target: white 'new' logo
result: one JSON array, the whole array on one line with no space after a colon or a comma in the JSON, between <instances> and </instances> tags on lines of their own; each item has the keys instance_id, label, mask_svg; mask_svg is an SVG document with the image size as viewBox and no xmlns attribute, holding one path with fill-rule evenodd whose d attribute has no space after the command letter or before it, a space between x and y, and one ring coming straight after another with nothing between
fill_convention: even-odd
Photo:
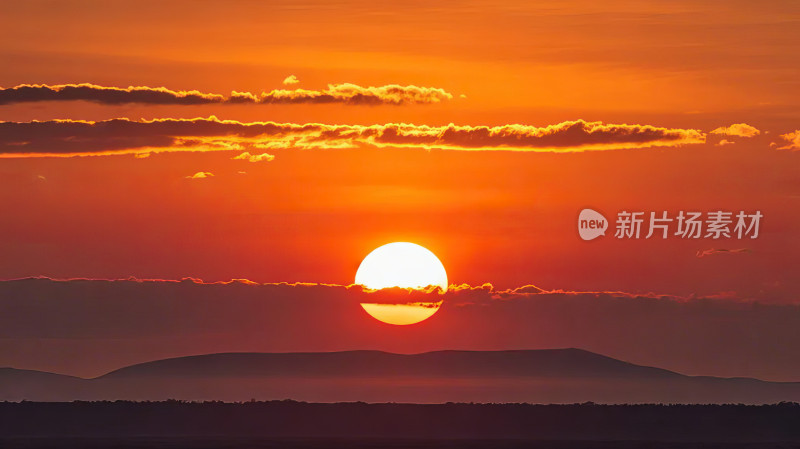
<instances>
[{"instance_id":1,"label":"white 'new' logo","mask_svg":"<svg viewBox=\"0 0 800 449\"><path fill-rule=\"evenodd\" d=\"M584 209L579 213L578 224L578 229L580 237L584 240L592 240L604 234L608 227L608 220L600 213L591 209Z\"/></svg>"}]
</instances>

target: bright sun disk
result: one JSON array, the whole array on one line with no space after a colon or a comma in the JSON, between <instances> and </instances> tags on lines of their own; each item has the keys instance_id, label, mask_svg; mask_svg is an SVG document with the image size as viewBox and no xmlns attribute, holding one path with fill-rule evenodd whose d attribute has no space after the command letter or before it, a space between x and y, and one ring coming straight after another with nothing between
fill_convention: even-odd
<instances>
[{"instance_id":1,"label":"bright sun disk","mask_svg":"<svg viewBox=\"0 0 800 449\"><path fill-rule=\"evenodd\" d=\"M374 250L366 256L358 268L355 278L355 283L373 290L395 287L408 288L422 288L430 286L438 286L445 292L448 287L447 275L443 265L431 251L417 244L406 242L394 242L382 246ZM441 302L406 304L361 303L362 307L373 317L386 323L400 325L413 324L429 318L440 308Z\"/></svg>"}]
</instances>

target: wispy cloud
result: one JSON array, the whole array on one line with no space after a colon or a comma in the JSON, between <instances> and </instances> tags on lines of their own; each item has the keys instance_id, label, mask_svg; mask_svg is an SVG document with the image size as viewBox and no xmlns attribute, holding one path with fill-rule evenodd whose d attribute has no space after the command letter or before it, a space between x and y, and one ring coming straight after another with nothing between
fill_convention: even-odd
<instances>
[{"instance_id":1,"label":"wispy cloud","mask_svg":"<svg viewBox=\"0 0 800 449\"><path fill-rule=\"evenodd\" d=\"M284 79L282 83L285 85L291 85L299 83L299 79L294 75L289 75Z\"/></svg>"},{"instance_id":2,"label":"wispy cloud","mask_svg":"<svg viewBox=\"0 0 800 449\"><path fill-rule=\"evenodd\" d=\"M748 248L728 249L720 249L710 248L712 249L701 250L697 251L696 256L700 258L707 256L718 254L745 254L753 252Z\"/></svg>"},{"instance_id":3,"label":"wispy cloud","mask_svg":"<svg viewBox=\"0 0 800 449\"><path fill-rule=\"evenodd\" d=\"M710 132L712 134L740 137L754 137L762 133L760 130L752 126L745 123L739 123L737 124L733 124L727 127L719 127L715 129Z\"/></svg>"},{"instance_id":4,"label":"wispy cloud","mask_svg":"<svg viewBox=\"0 0 800 449\"><path fill-rule=\"evenodd\" d=\"M788 144L780 147L778 149L800 150L800 130L796 130L796 131L781 135L781 138L788 142Z\"/></svg>"},{"instance_id":5,"label":"wispy cloud","mask_svg":"<svg viewBox=\"0 0 800 449\"><path fill-rule=\"evenodd\" d=\"M251 154L248 152L244 152L232 158L232 159L237 160L246 160L250 162L269 162L275 159L275 156L267 153L257 154Z\"/></svg>"},{"instance_id":6,"label":"wispy cloud","mask_svg":"<svg viewBox=\"0 0 800 449\"><path fill-rule=\"evenodd\" d=\"M106 104L122 104L133 103L187 105L222 103L227 100L222 95L205 93L194 90L188 91L176 91L161 87L132 86L125 88L101 86L87 83L77 84L48 85L44 84L24 84L9 88L0 88L0 105L45 101L75 101L80 100Z\"/></svg>"},{"instance_id":7,"label":"wispy cloud","mask_svg":"<svg viewBox=\"0 0 800 449\"><path fill-rule=\"evenodd\" d=\"M735 142L725 139L723 139L714 145L718 146L722 146L731 145L735 143Z\"/></svg>"},{"instance_id":8,"label":"wispy cloud","mask_svg":"<svg viewBox=\"0 0 800 449\"><path fill-rule=\"evenodd\" d=\"M286 90L273 90L257 96L250 94L233 93L229 102L249 102L265 104L321 103L341 103L355 105L367 105L390 104L394 105L409 104L423 104L440 103L452 99L454 95L440 88L411 86L391 85L376 87L364 87L349 83L342 84L329 84L327 89L321 90L308 90L304 89Z\"/></svg>"},{"instance_id":9,"label":"wispy cloud","mask_svg":"<svg viewBox=\"0 0 800 449\"><path fill-rule=\"evenodd\" d=\"M161 87L131 86L126 88L101 86L89 83L52 85L40 84L24 84L9 88L0 88L0 105L46 101L88 101L103 104L113 105L135 103L161 105L243 104L295 104L338 103L352 105L376 105L385 104L394 105L438 103L452 99L453 95L441 88L397 85L373 86L365 87L350 83L329 84L327 89L318 90L296 89L292 90L280 89L259 93L233 91L228 97L218 94L200 92L195 90L187 91L176 91ZM300 80L290 75L283 84L294 84Z\"/></svg>"},{"instance_id":10,"label":"wispy cloud","mask_svg":"<svg viewBox=\"0 0 800 449\"><path fill-rule=\"evenodd\" d=\"M203 179L215 176L212 174L214 173L201 171L190 176L186 176L185 178L190 179Z\"/></svg>"},{"instance_id":11,"label":"wispy cloud","mask_svg":"<svg viewBox=\"0 0 800 449\"><path fill-rule=\"evenodd\" d=\"M653 147L671 147L705 142L705 134L697 130L666 128L647 125L609 124L576 120L543 127L514 124L495 126L433 126L408 124L360 125L331 125L315 123L240 122L211 118L142 120L116 119L101 121L58 120L23 122L0 122L0 157L95 155L168 151L248 151L252 153L275 148L327 148L384 147L460 150L484 150L572 152Z\"/></svg>"}]
</instances>

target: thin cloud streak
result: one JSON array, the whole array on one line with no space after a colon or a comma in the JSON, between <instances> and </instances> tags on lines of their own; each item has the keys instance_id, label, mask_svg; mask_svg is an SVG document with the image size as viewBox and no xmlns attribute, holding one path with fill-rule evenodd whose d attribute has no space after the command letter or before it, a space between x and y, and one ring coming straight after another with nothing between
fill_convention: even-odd
<instances>
[{"instance_id":1,"label":"thin cloud streak","mask_svg":"<svg viewBox=\"0 0 800 449\"><path fill-rule=\"evenodd\" d=\"M752 126L745 123L736 123L738 124L733 124L727 127L719 127L711 131L710 133L713 134L729 136L742 137L748 138L757 136L761 134L760 130Z\"/></svg>"},{"instance_id":2,"label":"thin cloud streak","mask_svg":"<svg viewBox=\"0 0 800 449\"><path fill-rule=\"evenodd\" d=\"M248 151L253 155L271 149L327 149L369 147L376 148L409 148L455 150L480 150L572 152L653 147L674 147L705 142L705 134L695 129L673 129L646 125L608 124L576 120L543 127L515 124L496 126L434 126L392 123L381 125L331 125L315 123L242 122L212 118L182 119L131 120L123 118L100 121L60 120L22 122L0 122L0 157L65 156L79 156L176 151Z\"/></svg>"},{"instance_id":3,"label":"thin cloud streak","mask_svg":"<svg viewBox=\"0 0 800 449\"><path fill-rule=\"evenodd\" d=\"M721 249L711 248L712 249L701 250L697 251L696 256L699 258L717 254L747 254L753 252L747 248L726 249L720 248Z\"/></svg>"},{"instance_id":4,"label":"thin cloud streak","mask_svg":"<svg viewBox=\"0 0 800 449\"><path fill-rule=\"evenodd\" d=\"M113 105L136 103L159 105L185 105L218 104L227 101L223 95L204 93L195 90L187 91L176 91L161 87L131 86L125 88L101 86L88 83L74 84L48 85L44 84L23 84L13 87L0 89L0 105L4 105L44 101L89 101L97 103Z\"/></svg>"},{"instance_id":5,"label":"thin cloud streak","mask_svg":"<svg viewBox=\"0 0 800 449\"><path fill-rule=\"evenodd\" d=\"M269 162L274 160L275 156L267 153L257 154L252 154L248 152L244 152L232 158L234 160L246 160L250 162Z\"/></svg>"},{"instance_id":6,"label":"thin cloud streak","mask_svg":"<svg viewBox=\"0 0 800 449\"><path fill-rule=\"evenodd\" d=\"M259 93L233 91L229 97L218 94L200 92L196 90L184 91L171 90L164 87L130 86L126 88L101 86L89 83L52 85L40 84L23 84L9 88L0 88L0 105L5 105L45 101L87 101L109 105L131 104L172 105L235 104L320 104L337 103L351 105L382 105L432 104L451 100L453 95L441 88L397 85L373 86L365 87L350 83L329 84L327 89L318 90L298 89L290 90L280 89ZM292 76L283 81L285 85L300 82Z\"/></svg>"}]
</instances>

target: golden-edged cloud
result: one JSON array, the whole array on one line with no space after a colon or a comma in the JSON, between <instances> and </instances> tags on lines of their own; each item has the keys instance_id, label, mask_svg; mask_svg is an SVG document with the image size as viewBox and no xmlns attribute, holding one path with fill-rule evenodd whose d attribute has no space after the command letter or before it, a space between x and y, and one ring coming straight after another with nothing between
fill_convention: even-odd
<instances>
[{"instance_id":1,"label":"golden-edged cloud","mask_svg":"<svg viewBox=\"0 0 800 449\"><path fill-rule=\"evenodd\" d=\"M543 127L514 124L495 126L436 126L405 124L361 125L331 125L315 123L240 122L210 118L141 120L115 119L101 121L59 120L23 122L0 122L0 157L97 155L170 151L246 151L253 154L269 149L355 148L360 147L385 148L408 148L485 151L490 150L548 152L572 152L653 147L672 147L705 142L705 134L695 129L664 128L649 125L609 124L576 120Z\"/></svg>"},{"instance_id":2,"label":"golden-edged cloud","mask_svg":"<svg viewBox=\"0 0 800 449\"><path fill-rule=\"evenodd\" d=\"M44 84L24 84L9 88L0 88L0 105L45 101L76 101L80 100L106 104L116 104L139 103L166 105L191 105L221 103L226 101L223 95L204 93L195 90L187 91L176 91L161 87L132 86L125 88L100 86L88 83L74 84L48 85Z\"/></svg>"},{"instance_id":3,"label":"golden-edged cloud","mask_svg":"<svg viewBox=\"0 0 800 449\"><path fill-rule=\"evenodd\" d=\"M294 75L289 75L284 79L282 83L285 85L291 85L299 83L299 79Z\"/></svg>"},{"instance_id":4,"label":"golden-edged cloud","mask_svg":"<svg viewBox=\"0 0 800 449\"><path fill-rule=\"evenodd\" d=\"M232 159L237 160L246 160L250 162L269 162L275 159L275 156L267 153L257 154L251 154L248 152L244 152L232 158Z\"/></svg>"},{"instance_id":5,"label":"golden-edged cloud","mask_svg":"<svg viewBox=\"0 0 800 449\"><path fill-rule=\"evenodd\" d=\"M385 104L394 105L439 103L453 98L452 94L440 88L409 85L403 86L396 84L374 87L365 87L349 83L329 84L327 89L316 90L300 89L289 90L281 89L258 93L233 91L228 97L219 94L203 93L195 90L187 91L176 91L161 87L133 86L125 88L101 86L89 83L52 85L40 84L24 84L9 88L0 88L0 105L45 101L88 101L103 104L113 105L134 103L164 105L241 104L297 104L336 103L352 105L376 105ZM287 85L299 82L296 77L291 76L283 81Z\"/></svg>"},{"instance_id":6,"label":"golden-edged cloud","mask_svg":"<svg viewBox=\"0 0 800 449\"><path fill-rule=\"evenodd\" d=\"M370 105L389 104L393 105L412 104L427 104L438 103L452 99L453 95L441 88L395 85L397 84L375 87L371 86L365 87L349 83L329 84L327 89L318 90L298 89L289 90L283 89L277 89L257 95L249 92L240 92L234 91L226 101L230 103L279 104L315 104L338 103L354 105Z\"/></svg>"},{"instance_id":7,"label":"golden-edged cloud","mask_svg":"<svg viewBox=\"0 0 800 449\"><path fill-rule=\"evenodd\" d=\"M754 137L762 133L760 130L752 126L745 123L739 123L737 124L733 124L727 127L718 127L709 133L714 134L738 137Z\"/></svg>"},{"instance_id":8,"label":"golden-edged cloud","mask_svg":"<svg viewBox=\"0 0 800 449\"><path fill-rule=\"evenodd\" d=\"M778 149L800 150L800 130L796 130L796 131L781 135L781 138L788 142L788 144L780 147Z\"/></svg>"},{"instance_id":9,"label":"golden-edged cloud","mask_svg":"<svg viewBox=\"0 0 800 449\"><path fill-rule=\"evenodd\" d=\"M186 176L185 178L190 179L203 179L215 176L212 174L214 173L201 171L190 176Z\"/></svg>"}]
</instances>

